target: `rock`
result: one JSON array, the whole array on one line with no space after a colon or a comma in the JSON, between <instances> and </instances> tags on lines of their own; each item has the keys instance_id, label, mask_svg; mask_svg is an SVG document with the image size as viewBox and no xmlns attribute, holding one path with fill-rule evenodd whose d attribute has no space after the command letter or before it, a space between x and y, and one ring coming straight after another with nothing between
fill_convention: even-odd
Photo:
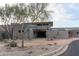
<instances>
[{"instance_id":1,"label":"rock","mask_svg":"<svg viewBox=\"0 0 79 59\"><path fill-rule=\"evenodd\" d=\"M57 45L56 41L54 44L55 45Z\"/></svg>"},{"instance_id":2,"label":"rock","mask_svg":"<svg viewBox=\"0 0 79 59\"><path fill-rule=\"evenodd\" d=\"M29 52L28 53L28 54L32 54L34 52L31 51Z\"/></svg>"},{"instance_id":3,"label":"rock","mask_svg":"<svg viewBox=\"0 0 79 59\"><path fill-rule=\"evenodd\" d=\"M43 50L48 50L48 48L40 48Z\"/></svg>"},{"instance_id":4,"label":"rock","mask_svg":"<svg viewBox=\"0 0 79 59\"><path fill-rule=\"evenodd\" d=\"M47 44L50 46L52 46L52 44Z\"/></svg>"}]
</instances>

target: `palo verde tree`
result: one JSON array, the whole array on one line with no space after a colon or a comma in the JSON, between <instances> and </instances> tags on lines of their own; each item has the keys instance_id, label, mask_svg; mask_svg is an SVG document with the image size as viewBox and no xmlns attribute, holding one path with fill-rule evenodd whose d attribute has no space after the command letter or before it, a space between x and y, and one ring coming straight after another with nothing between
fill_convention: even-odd
<instances>
[{"instance_id":1,"label":"palo verde tree","mask_svg":"<svg viewBox=\"0 0 79 59\"><path fill-rule=\"evenodd\" d=\"M22 25L21 28L21 34L23 35L22 31L23 29L24 23L29 21L29 17L30 19L31 22L35 22L39 21L37 22L41 21L42 22L48 19L49 19L50 13L50 12L46 10L48 9L46 9L48 5L47 3L32 3L27 5L23 3L18 3L20 4L16 4L14 7L15 11L14 10L14 15L17 21L18 22ZM24 39L22 39L22 47L24 47Z\"/></svg>"},{"instance_id":2,"label":"palo verde tree","mask_svg":"<svg viewBox=\"0 0 79 59\"><path fill-rule=\"evenodd\" d=\"M50 11L47 11L47 8L48 4L46 3L31 3L27 5L24 3L19 3L15 4L11 5L11 6L6 4L5 7L0 8L0 16L2 24L6 26L6 27L3 28L6 28L7 32L8 32L10 37L12 36L10 33L10 31L9 26L6 25L8 25L14 22L15 23L19 23L21 26L21 33L20 33L22 37L22 49L24 46L24 37L23 39L24 34L23 27L24 27L24 23L27 23L29 20L29 18L31 22L42 22L48 20L50 16Z\"/></svg>"},{"instance_id":3,"label":"palo verde tree","mask_svg":"<svg viewBox=\"0 0 79 59\"><path fill-rule=\"evenodd\" d=\"M21 26L21 30L20 28L21 33L19 34L21 34L22 44L22 49L24 46L24 23L28 21L29 14L28 10L28 6L27 8L26 4L22 3L18 3L20 4L17 4L13 6L14 8L14 16L16 20L16 22L20 24Z\"/></svg>"},{"instance_id":4,"label":"palo verde tree","mask_svg":"<svg viewBox=\"0 0 79 59\"><path fill-rule=\"evenodd\" d=\"M0 19L3 29L4 28L5 31L7 31L8 35L9 38L12 39L11 27L9 25L13 22L12 18L13 10L10 6L11 5L6 4L5 6L0 8L0 17L1 21Z\"/></svg>"},{"instance_id":5,"label":"palo verde tree","mask_svg":"<svg viewBox=\"0 0 79 59\"><path fill-rule=\"evenodd\" d=\"M31 22L39 22L48 21L48 20L51 15L52 11L48 11L47 8L48 7L48 3L32 3L30 4L29 5L29 11Z\"/></svg>"}]
</instances>

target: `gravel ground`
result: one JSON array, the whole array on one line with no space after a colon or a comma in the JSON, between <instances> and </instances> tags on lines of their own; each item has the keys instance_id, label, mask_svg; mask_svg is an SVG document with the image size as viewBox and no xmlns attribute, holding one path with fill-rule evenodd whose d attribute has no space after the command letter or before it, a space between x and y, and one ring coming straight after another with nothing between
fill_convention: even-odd
<instances>
[{"instance_id":1,"label":"gravel ground","mask_svg":"<svg viewBox=\"0 0 79 59\"><path fill-rule=\"evenodd\" d=\"M25 48L17 47L13 48L9 47L5 47L5 43L1 42L0 43L0 56L37 56L41 55L45 53L48 53L49 51L53 51L57 49L61 46L71 43L73 41L79 39L77 38L73 38L71 39L67 39L61 40L63 39L50 41L44 40L38 40L40 39L36 40L28 41L26 39L25 44ZM17 40L16 42L17 42L19 46L21 45L21 41ZM57 43L57 45L53 44L56 43Z\"/></svg>"},{"instance_id":2,"label":"gravel ground","mask_svg":"<svg viewBox=\"0 0 79 59\"><path fill-rule=\"evenodd\" d=\"M45 45L47 46L36 46L28 48L7 48L2 51L0 51L0 56L38 56L48 52L54 50L58 49L60 46L56 46L50 45L52 46L48 45L49 46Z\"/></svg>"}]
</instances>

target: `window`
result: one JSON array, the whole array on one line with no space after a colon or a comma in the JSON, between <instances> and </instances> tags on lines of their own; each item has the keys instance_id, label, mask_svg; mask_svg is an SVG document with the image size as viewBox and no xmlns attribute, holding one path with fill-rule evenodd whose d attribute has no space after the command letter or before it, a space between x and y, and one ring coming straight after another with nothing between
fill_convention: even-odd
<instances>
[{"instance_id":1,"label":"window","mask_svg":"<svg viewBox=\"0 0 79 59\"><path fill-rule=\"evenodd\" d=\"M42 26L42 24L37 24L37 26Z\"/></svg>"},{"instance_id":2,"label":"window","mask_svg":"<svg viewBox=\"0 0 79 59\"><path fill-rule=\"evenodd\" d=\"M47 24L42 24L45 25L49 25Z\"/></svg>"},{"instance_id":3,"label":"window","mask_svg":"<svg viewBox=\"0 0 79 59\"><path fill-rule=\"evenodd\" d=\"M21 33L21 30L17 31L20 33Z\"/></svg>"},{"instance_id":4,"label":"window","mask_svg":"<svg viewBox=\"0 0 79 59\"><path fill-rule=\"evenodd\" d=\"M24 32L24 30L21 31Z\"/></svg>"},{"instance_id":5,"label":"window","mask_svg":"<svg viewBox=\"0 0 79 59\"><path fill-rule=\"evenodd\" d=\"M79 32L76 33L79 34Z\"/></svg>"},{"instance_id":6,"label":"window","mask_svg":"<svg viewBox=\"0 0 79 59\"><path fill-rule=\"evenodd\" d=\"M23 29L21 32L21 30L17 31L20 33L25 31Z\"/></svg>"}]
</instances>

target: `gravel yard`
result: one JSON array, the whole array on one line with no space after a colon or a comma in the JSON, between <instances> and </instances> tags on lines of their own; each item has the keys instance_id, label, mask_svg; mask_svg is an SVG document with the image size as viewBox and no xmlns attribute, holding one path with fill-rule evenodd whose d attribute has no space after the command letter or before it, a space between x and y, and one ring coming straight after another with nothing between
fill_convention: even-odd
<instances>
[{"instance_id":1,"label":"gravel yard","mask_svg":"<svg viewBox=\"0 0 79 59\"><path fill-rule=\"evenodd\" d=\"M33 40L31 41L25 40L25 44L24 42L25 46L24 48L21 48L21 40L17 40L16 42L18 43L18 47L12 48L14 47L8 47L4 46L7 44L3 42L0 42L0 56L37 56L41 55L45 53L48 53L50 50L52 52L53 51L64 45L68 44L74 40L77 40L75 39L71 39L67 40L69 39L60 40L62 39L58 40L59 39L56 40L48 41L44 39L43 40L39 39L41 40L37 39L39 40ZM55 45L55 43L56 43L56 44Z\"/></svg>"},{"instance_id":2,"label":"gravel yard","mask_svg":"<svg viewBox=\"0 0 79 59\"><path fill-rule=\"evenodd\" d=\"M21 49L23 48L13 48L7 49L3 51L0 52L0 56L38 56L48 52L59 48L61 46L34 46L36 47L26 48Z\"/></svg>"}]
</instances>

